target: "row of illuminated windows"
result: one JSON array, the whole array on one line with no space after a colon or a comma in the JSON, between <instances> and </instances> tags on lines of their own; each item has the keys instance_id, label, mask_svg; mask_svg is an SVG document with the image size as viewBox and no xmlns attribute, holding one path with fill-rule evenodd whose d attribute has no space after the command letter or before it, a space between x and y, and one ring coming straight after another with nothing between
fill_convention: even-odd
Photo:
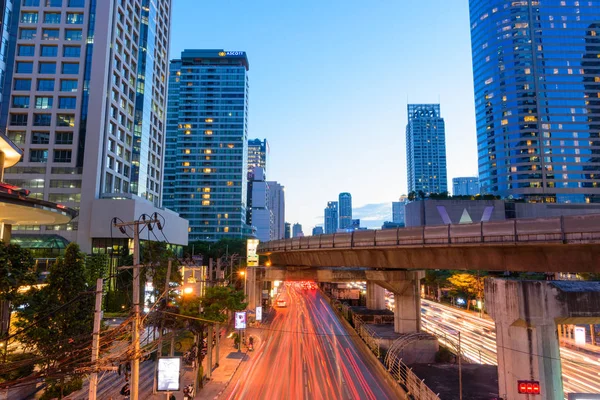
<instances>
[{"instance_id":1,"label":"row of illuminated windows","mask_svg":"<svg viewBox=\"0 0 600 400\"><path fill-rule=\"evenodd\" d=\"M54 98L51 96L35 96L35 109L49 109L53 108L54 102ZM77 97L58 97L58 109L76 109L77 101ZM30 108L30 96L18 96L14 95L12 99L12 104L10 105L14 108Z\"/></svg>"},{"instance_id":2,"label":"row of illuminated windows","mask_svg":"<svg viewBox=\"0 0 600 400\"><path fill-rule=\"evenodd\" d=\"M75 58L80 57L81 53L81 47L79 46L64 45L63 47L62 56L66 58ZM59 53L57 45L41 45L40 50L39 57L57 57ZM35 45L24 44L20 44L18 47L17 55L25 57L35 57Z\"/></svg>"},{"instance_id":3,"label":"row of illuminated windows","mask_svg":"<svg viewBox=\"0 0 600 400\"><path fill-rule=\"evenodd\" d=\"M29 157L28 162L34 162L45 163L49 161L48 157L49 153L49 149L29 149ZM52 161L56 163L70 163L72 159L72 150L68 149L62 149L60 150L53 150L53 156Z\"/></svg>"},{"instance_id":4,"label":"row of illuminated windows","mask_svg":"<svg viewBox=\"0 0 600 400\"><path fill-rule=\"evenodd\" d=\"M42 40L60 40L60 29L50 28L41 28L41 36ZM63 39L67 41L81 41L83 38L83 33L81 29L65 29L64 32ZM35 28L21 28L19 32L19 39L24 40L35 40L38 34L38 30Z\"/></svg>"},{"instance_id":5,"label":"row of illuminated windows","mask_svg":"<svg viewBox=\"0 0 600 400\"><path fill-rule=\"evenodd\" d=\"M112 157L111 156L107 156L107 168L111 169L112 170L129 178L130 170L130 166L129 166L122 161L118 160L116 160Z\"/></svg>"},{"instance_id":6,"label":"row of illuminated windows","mask_svg":"<svg viewBox=\"0 0 600 400\"><path fill-rule=\"evenodd\" d=\"M20 187L28 189L43 189L45 186L45 179L41 178L35 179L7 179L6 182L7 183ZM59 188L63 189L65 188L70 189L81 188L81 180L59 180L51 179L49 183L49 188Z\"/></svg>"},{"instance_id":7,"label":"row of illuminated windows","mask_svg":"<svg viewBox=\"0 0 600 400\"><path fill-rule=\"evenodd\" d=\"M50 132L34 131L30 133L30 144L50 144ZM73 143L73 132L55 132L54 143L58 145L69 145ZM25 144L27 140L27 132L23 131L8 131L7 136L16 144Z\"/></svg>"},{"instance_id":8,"label":"row of illuminated windows","mask_svg":"<svg viewBox=\"0 0 600 400\"><path fill-rule=\"evenodd\" d=\"M22 6L27 7L37 7L41 6L50 7L62 7L66 2L67 7L76 7L80 8L85 6L85 0L22 0Z\"/></svg>"},{"instance_id":9,"label":"row of illuminated windows","mask_svg":"<svg viewBox=\"0 0 600 400\"><path fill-rule=\"evenodd\" d=\"M38 73L43 74L56 74L57 68L57 62L38 62ZM71 75L79 73L79 63L61 62L61 73ZM16 73L33 73L33 67L34 63L31 61L16 61Z\"/></svg>"},{"instance_id":10,"label":"row of illuminated windows","mask_svg":"<svg viewBox=\"0 0 600 400\"><path fill-rule=\"evenodd\" d=\"M15 78L13 85L13 90L18 91L31 91L32 87L32 80L28 78ZM60 92L77 92L78 86L78 80L68 79L60 79ZM44 91L53 92L55 89L55 79L41 79L41 78L37 80L36 91Z\"/></svg>"},{"instance_id":11,"label":"row of illuminated windows","mask_svg":"<svg viewBox=\"0 0 600 400\"><path fill-rule=\"evenodd\" d=\"M38 23L39 17L38 12L28 11L23 11L21 14L20 22L28 24L34 24ZM61 12L43 12L43 23L48 24L61 24ZM83 24L84 20L84 13L77 13L67 12L65 22L68 24Z\"/></svg>"},{"instance_id":12,"label":"row of illuminated windows","mask_svg":"<svg viewBox=\"0 0 600 400\"><path fill-rule=\"evenodd\" d=\"M61 127L74 127L75 123L75 116L67 114L56 114L56 126ZM10 115L9 124L13 126L27 126L29 121L29 114L23 114L11 113ZM52 126L52 114L33 114L33 126Z\"/></svg>"}]
</instances>

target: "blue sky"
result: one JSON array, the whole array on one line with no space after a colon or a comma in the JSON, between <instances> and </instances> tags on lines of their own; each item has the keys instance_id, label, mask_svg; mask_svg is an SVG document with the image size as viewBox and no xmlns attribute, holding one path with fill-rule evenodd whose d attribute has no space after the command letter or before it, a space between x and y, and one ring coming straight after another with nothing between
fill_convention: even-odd
<instances>
[{"instance_id":1,"label":"blue sky","mask_svg":"<svg viewBox=\"0 0 600 400\"><path fill-rule=\"evenodd\" d=\"M410 1L406 0L306 0L298 1L234 0L203 1L193 0L173 0L171 58L177 58L183 49L196 48L247 51L250 64L249 138L267 138L271 148L267 179L280 181L286 188L286 220L291 223L300 222L308 235L314 225L323 223L323 211L327 201L336 200L340 192L351 192L354 206L364 219L373 208L380 215L365 225L380 226L380 219L391 219L391 202L407 192L405 138L406 103L440 103L446 123L448 173L450 183L452 177L477 175L476 141L468 8L468 1L451 0ZM386 208L389 203L389 218L384 216Z\"/></svg>"}]
</instances>

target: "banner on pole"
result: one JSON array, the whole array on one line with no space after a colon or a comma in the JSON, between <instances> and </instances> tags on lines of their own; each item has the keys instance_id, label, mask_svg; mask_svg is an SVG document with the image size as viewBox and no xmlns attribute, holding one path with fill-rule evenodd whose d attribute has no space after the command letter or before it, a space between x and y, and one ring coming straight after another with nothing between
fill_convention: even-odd
<instances>
[{"instance_id":1,"label":"banner on pole","mask_svg":"<svg viewBox=\"0 0 600 400\"><path fill-rule=\"evenodd\" d=\"M180 381L181 357L162 357L158 359L157 384L157 391L166 392L174 392L180 390Z\"/></svg>"},{"instance_id":2,"label":"banner on pole","mask_svg":"<svg viewBox=\"0 0 600 400\"><path fill-rule=\"evenodd\" d=\"M237 330L242 329L246 329L246 312L236 312L235 315L235 329Z\"/></svg>"},{"instance_id":3,"label":"banner on pole","mask_svg":"<svg viewBox=\"0 0 600 400\"><path fill-rule=\"evenodd\" d=\"M256 321L261 321L262 319L262 308L263 307L259 306L257 307L256 308Z\"/></svg>"},{"instance_id":4,"label":"banner on pole","mask_svg":"<svg viewBox=\"0 0 600 400\"><path fill-rule=\"evenodd\" d=\"M247 266L250 267L255 267L259 265L259 257L256 252L257 252L257 248L259 243L259 239L248 239L247 242Z\"/></svg>"}]
</instances>

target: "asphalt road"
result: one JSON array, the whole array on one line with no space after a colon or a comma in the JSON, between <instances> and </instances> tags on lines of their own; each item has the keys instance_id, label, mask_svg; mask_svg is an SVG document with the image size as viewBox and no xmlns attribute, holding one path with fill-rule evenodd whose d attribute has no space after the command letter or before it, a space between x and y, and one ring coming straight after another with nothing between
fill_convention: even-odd
<instances>
[{"instance_id":1,"label":"asphalt road","mask_svg":"<svg viewBox=\"0 0 600 400\"><path fill-rule=\"evenodd\" d=\"M422 299L422 326L424 330L434 333L440 338L440 342L448 341L452 345L456 346L457 340L457 332L461 331L461 346L463 354L474 362L486 364L497 365L496 357L495 326L492 320L486 319L458 309ZM560 348L561 355L565 398L567 393L600 393L600 352L587 352L577 351L564 347Z\"/></svg>"},{"instance_id":2,"label":"asphalt road","mask_svg":"<svg viewBox=\"0 0 600 400\"><path fill-rule=\"evenodd\" d=\"M292 284L283 288L280 298L287 302L287 307L276 308L276 314L269 325L256 330L249 330L249 335L256 335L255 350L243 372L234 383L228 399L288 399L293 400L308 399L364 399L373 400L396 399L394 393L363 356L330 307L317 290L303 290L299 284Z\"/></svg>"}]
</instances>

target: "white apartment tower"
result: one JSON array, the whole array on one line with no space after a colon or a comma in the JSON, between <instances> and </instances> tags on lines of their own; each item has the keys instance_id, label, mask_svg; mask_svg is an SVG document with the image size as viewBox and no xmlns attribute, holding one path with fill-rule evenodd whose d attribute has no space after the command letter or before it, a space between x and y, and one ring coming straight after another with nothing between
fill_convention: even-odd
<instances>
[{"instance_id":1,"label":"white apartment tower","mask_svg":"<svg viewBox=\"0 0 600 400\"><path fill-rule=\"evenodd\" d=\"M11 87L10 99L2 103L2 127L10 138L24 150L23 161L6 172L6 181L31 189L33 196L78 209L80 216L67 225L38 227L37 234L58 234L70 241L77 241L86 253L105 246L101 239L111 237L109 221L114 215L124 220L137 219L141 213L151 214L155 210L168 214L185 233L178 239L173 236L170 241L187 242L187 223L168 211L158 209L162 204L163 156L164 152L171 0L22 0L14 4L11 36L15 41L10 45L6 85ZM25 228L29 233L36 228Z\"/></svg>"}]
</instances>

